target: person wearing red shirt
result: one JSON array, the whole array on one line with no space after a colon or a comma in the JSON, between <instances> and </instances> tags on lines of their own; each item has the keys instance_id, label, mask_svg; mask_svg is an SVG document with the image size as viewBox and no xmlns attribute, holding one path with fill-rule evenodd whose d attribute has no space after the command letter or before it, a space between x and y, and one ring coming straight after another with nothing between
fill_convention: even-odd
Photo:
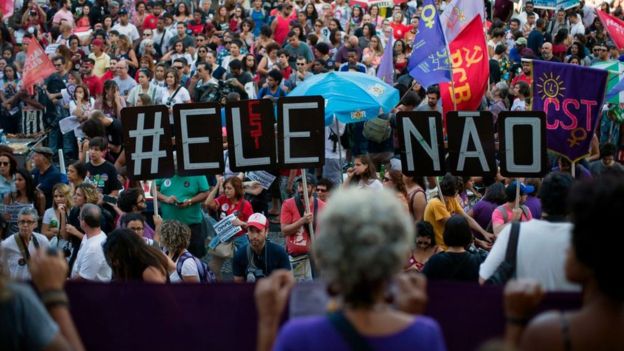
<instances>
[{"instance_id":1,"label":"person wearing red shirt","mask_svg":"<svg viewBox=\"0 0 624 351\"><path fill-rule=\"evenodd\" d=\"M524 81L531 86L532 86L532 81L531 62L527 61L523 61L522 64L522 73L518 75L512 79L510 87L513 89L513 88L519 80L520 81Z\"/></svg>"},{"instance_id":2,"label":"person wearing red shirt","mask_svg":"<svg viewBox=\"0 0 624 351\"><path fill-rule=\"evenodd\" d=\"M152 30L156 29L158 19L162 13L163 9L163 5L161 1L157 1L154 5L151 13L147 14L143 20L142 29L152 29Z\"/></svg>"},{"instance_id":3,"label":"person wearing red shirt","mask_svg":"<svg viewBox=\"0 0 624 351\"><path fill-rule=\"evenodd\" d=\"M411 30L412 26L410 25L406 25L402 23L403 19L403 17L402 13L398 12L393 15L393 20L390 24L390 25L393 29L394 40L398 40L403 39L406 33L407 33Z\"/></svg>"},{"instance_id":4,"label":"person wearing red shirt","mask_svg":"<svg viewBox=\"0 0 624 351\"><path fill-rule=\"evenodd\" d=\"M294 197L288 199L283 203L280 216L281 230L285 237L287 251L290 257L293 273L297 281L308 281L313 279L309 254L311 245L310 228L311 226L316 234L318 231L316 224L319 216L325 206L324 202L313 196L314 190L316 186L316 181L315 177L308 174L306 178L310 206L307 210L305 206L303 186L301 176L296 180L297 186L297 192Z\"/></svg>"},{"instance_id":5,"label":"person wearing red shirt","mask_svg":"<svg viewBox=\"0 0 624 351\"><path fill-rule=\"evenodd\" d=\"M86 58L80 68L82 76L83 83L87 85L90 95L95 98L102 95L103 91L103 83L101 79L96 76L92 74L93 67L95 63L93 59L89 58Z\"/></svg>"},{"instance_id":6,"label":"person wearing red shirt","mask_svg":"<svg viewBox=\"0 0 624 351\"><path fill-rule=\"evenodd\" d=\"M221 220L230 215L235 213L236 219L232 222L235 226L247 221L247 220L253 213L253 209L251 203L244 198L244 192L241 179L237 177L231 177L224 181L222 177L218 177L217 185L212 189L204 203L205 207L218 213L218 219ZM241 230L235 234L233 241L235 247L239 249L249 243L246 233L246 229L241 226ZM220 281L221 278L221 269L225 260L226 259L213 255L210 263L210 267ZM216 194L223 185L223 194L215 198Z\"/></svg>"}]
</instances>

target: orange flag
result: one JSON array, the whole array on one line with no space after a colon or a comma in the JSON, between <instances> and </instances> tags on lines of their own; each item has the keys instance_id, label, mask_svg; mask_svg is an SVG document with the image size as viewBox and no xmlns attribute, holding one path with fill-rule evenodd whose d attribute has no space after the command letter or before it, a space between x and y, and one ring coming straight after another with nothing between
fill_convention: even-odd
<instances>
[{"instance_id":1,"label":"orange flag","mask_svg":"<svg viewBox=\"0 0 624 351\"><path fill-rule=\"evenodd\" d=\"M454 90L450 83L440 83L440 89L444 112L453 111L455 103L458 111L475 111L479 106L486 91L489 77L489 62L482 22L480 16L476 16L449 45L451 62L453 75Z\"/></svg>"},{"instance_id":2,"label":"orange flag","mask_svg":"<svg viewBox=\"0 0 624 351\"><path fill-rule=\"evenodd\" d=\"M28 42L29 44L23 71L22 84L32 96L34 92L33 86L42 81L50 75L56 72L53 64L39 44L37 40L32 39ZM28 40L28 38L24 39Z\"/></svg>"}]
</instances>

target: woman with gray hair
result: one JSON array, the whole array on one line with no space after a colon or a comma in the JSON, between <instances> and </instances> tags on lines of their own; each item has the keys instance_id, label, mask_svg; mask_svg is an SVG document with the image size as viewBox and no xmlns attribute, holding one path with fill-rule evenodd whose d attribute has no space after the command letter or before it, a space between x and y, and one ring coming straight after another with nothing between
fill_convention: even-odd
<instances>
[{"instance_id":1,"label":"woman with gray hair","mask_svg":"<svg viewBox=\"0 0 624 351\"><path fill-rule=\"evenodd\" d=\"M272 344L289 291L293 283L286 273L280 272L258 282L256 289L256 301L259 317L259 341L258 350L283 350L300 349L303 344L306 350L446 350L439 326L434 320L424 316L415 317L407 313L421 312L426 298L424 278L416 274L399 273L409 253L414 234L413 224L394 195L388 191L372 192L360 189L348 189L334 195L321 216L319 225L320 231L314 244L314 252L321 275L340 304L339 310L326 316L319 316L298 318L288 321L277 337L274 348Z\"/></svg>"}]
</instances>

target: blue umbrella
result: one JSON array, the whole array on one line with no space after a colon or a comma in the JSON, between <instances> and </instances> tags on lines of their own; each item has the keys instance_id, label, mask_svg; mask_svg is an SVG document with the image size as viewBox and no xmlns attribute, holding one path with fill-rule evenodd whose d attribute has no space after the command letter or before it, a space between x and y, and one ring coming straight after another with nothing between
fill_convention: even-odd
<instances>
[{"instance_id":1,"label":"blue umbrella","mask_svg":"<svg viewBox=\"0 0 624 351\"><path fill-rule=\"evenodd\" d=\"M386 114L399 103L399 91L376 77L358 72L330 72L310 77L290 92L289 96L308 96L321 95L325 100L325 125L331 124L334 114L340 122L347 123L361 122L376 117L382 109Z\"/></svg>"}]
</instances>

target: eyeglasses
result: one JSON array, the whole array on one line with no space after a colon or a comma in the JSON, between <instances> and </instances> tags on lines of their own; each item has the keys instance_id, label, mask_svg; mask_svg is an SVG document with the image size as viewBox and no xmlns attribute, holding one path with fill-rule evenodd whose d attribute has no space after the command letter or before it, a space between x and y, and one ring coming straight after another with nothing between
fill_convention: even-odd
<instances>
[{"instance_id":1,"label":"eyeglasses","mask_svg":"<svg viewBox=\"0 0 624 351\"><path fill-rule=\"evenodd\" d=\"M296 63L297 66L305 66L305 63Z\"/></svg>"},{"instance_id":2,"label":"eyeglasses","mask_svg":"<svg viewBox=\"0 0 624 351\"><path fill-rule=\"evenodd\" d=\"M32 225L36 223L36 221L29 221L25 220L21 220L16 223L19 225Z\"/></svg>"},{"instance_id":3,"label":"eyeglasses","mask_svg":"<svg viewBox=\"0 0 624 351\"><path fill-rule=\"evenodd\" d=\"M10 162L0 162L0 166L9 166L10 164Z\"/></svg>"}]
</instances>

